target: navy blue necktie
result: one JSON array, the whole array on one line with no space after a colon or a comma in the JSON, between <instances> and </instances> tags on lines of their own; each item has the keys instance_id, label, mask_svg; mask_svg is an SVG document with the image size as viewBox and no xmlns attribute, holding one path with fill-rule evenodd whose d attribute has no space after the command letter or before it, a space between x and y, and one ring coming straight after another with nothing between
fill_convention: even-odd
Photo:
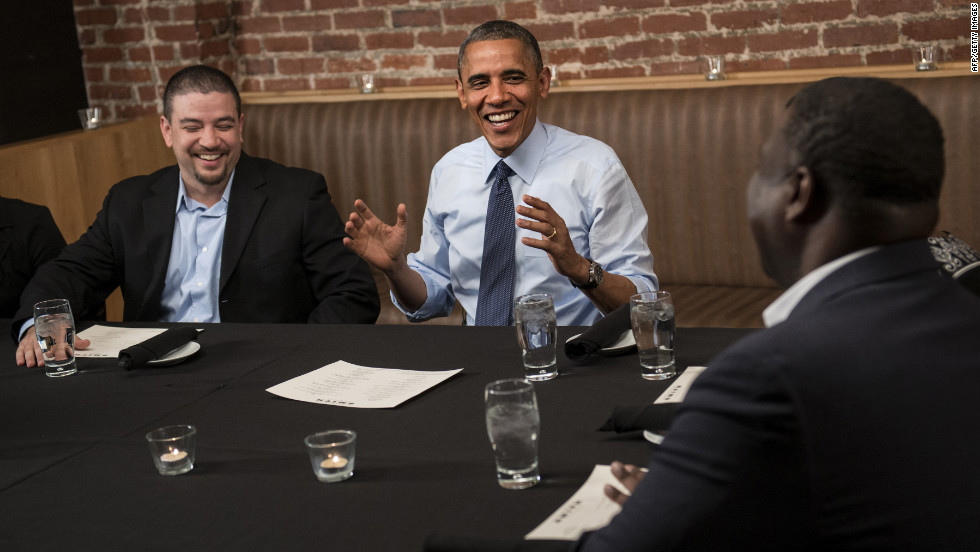
<instances>
[{"instance_id":1,"label":"navy blue necktie","mask_svg":"<svg viewBox=\"0 0 980 552\"><path fill-rule=\"evenodd\" d=\"M515 250L516 229L515 224L515 205L508 178L513 173L512 169L501 160L494 169L494 181L489 200L485 228L484 247L481 268L479 294L475 320L477 326L503 326L511 324L516 269Z\"/></svg>"}]
</instances>

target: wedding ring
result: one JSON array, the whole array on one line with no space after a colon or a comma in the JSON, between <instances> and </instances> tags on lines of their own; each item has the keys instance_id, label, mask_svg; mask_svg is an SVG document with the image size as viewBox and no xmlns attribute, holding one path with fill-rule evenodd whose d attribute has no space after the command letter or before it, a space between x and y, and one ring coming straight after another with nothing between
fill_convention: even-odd
<instances>
[{"instance_id":1,"label":"wedding ring","mask_svg":"<svg viewBox=\"0 0 980 552\"><path fill-rule=\"evenodd\" d=\"M557 229L554 225L553 228L553 232L545 238L548 239L550 239L554 237L555 236L557 232Z\"/></svg>"}]
</instances>

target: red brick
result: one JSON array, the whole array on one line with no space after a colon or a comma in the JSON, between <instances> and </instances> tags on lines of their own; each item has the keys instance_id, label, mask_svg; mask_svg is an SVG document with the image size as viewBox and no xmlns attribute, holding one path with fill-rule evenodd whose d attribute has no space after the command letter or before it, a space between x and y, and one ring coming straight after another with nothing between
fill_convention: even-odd
<instances>
[{"instance_id":1,"label":"red brick","mask_svg":"<svg viewBox=\"0 0 980 552\"><path fill-rule=\"evenodd\" d=\"M707 30L707 19L705 14L701 12L693 12L684 14L679 13L675 14L651 15L643 18L641 22L641 27L643 32L654 34L668 34L676 32L683 32L702 31Z\"/></svg>"},{"instance_id":2,"label":"red brick","mask_svg":"<svg viewBox=\"0 0 980 552\"><path fill-rule=\"evenodd\" d=\"M267 51L274 52L305 52L310 51L310 40L305 36L289 36L285 37L268 37L264 38L264 45Z\"/></svg>"},{"instance_id":3,"label":"red brick","mask_svg":"<svg viewBox=\"0 0 980 552\"><path fill-rule=\"evenodd\" d=\"M788 25L846 19L853 11L851 0L838 0L827 2L814 2L804 1L782 6L780 19L782 24Z\"/></svg>"},{"instance_id":4,"label":"red brick","mask_svg":"<svg viewBox=\"0 0 980 552\"><path fill-rule=\"evenodd\" d=\"M320 78L314 79L314 90L334 90L351 88L351 83L350 79L335 77L330 78Z\"/></svg>"},{"instance_id":5,"label":"red brick","mask_svg":"<svg viewBox=\"0 0 980 552\"><path fill-rule=\"evenodd\" d=\"M366 11L344 12L339 12L334 15L335 25L337 29L374 28L385 26L385 12L381 10L370 10Z\"/></svg>"},{"instance_id":6,"label":"red brick","mask_svg":"<svg viewBox=\"0 0 980 552\"><path fill-rule=\"evenodd\" d=\"M827 55L808 57L791 58L789 61L789 69L831 68L861 66L862 62L860 54L847 54L845 55Z\"/></svg>"},{"instance_id":7,"label":"red brick","mask_svg":"<svg viewBox=\"0 0 980 552\"><path fill-rule=\"evenodd\" d=\"M682 61L680 62L674 62L654 63L649 66L649 75L666 75L689 74L696 74L702 71L700 63L695 61Z\"/></svg>"},{"instance_id":8,"label":"red brick","mask_svg":"<svg viewBox=\"0 0 980 552\"><path fill-rule=\"evenodd\" d=\"M933 0L858 0L857 11L858 18L866 18L870 16L886 16L900 13L905 14L910 14L926 12L931 13L934 9L934 4Z\"/></svg>"},{"instance_id":9,"label":"red brick","mask_svg":"<svg viewBox=\"0 0 980 552\"><path fill-rule=\"evenodd\" d=\"M153 47L154 57L156 61L174 61L174 48L169 45L162 45Z\"/></svg>"},{"instance_id":10,"label":"red brick","mask_svg":"<svg viewBox=\"0 0 980 552\"><path fill-rule=\"evenodd\" d=\"M169 61L174 60L174 45L169 44L151 47L152 49L148 47L132 47L127 50L128 60L132 62Z\"/></svg>"},{"instance_id":11,"label":"red brick","mask_svg":"<svg viewBox=\"0 0 980 552\"><path fill-rule=\"evenodd\" d=\"M746 29L757 28L773 24L778 20L779 14L777 8L766 9L724 12L718 12L711 14L711 22L716 28L735 29Z\"/></svg>"},{"instance_id":12,"label":"red brick","mask_svg":"<svg viewBox=\"0 0 980 552\"><path fill-rule=\"evenodd\" d=\"M129 61L138 62L149 62L153 60L150 47L133 47L128 49L127 53Z\"/></svg>"},{"instance_id":13,"label":"red brick","mask_svg":"<svg viewBox=\"0 0 980 552\"><path fill-rule=\"evenodd\" d=\"M945 61L953 62L956 61L969 61L971 58L971 48L969 44L962 44L962 45L951 47L945 51L945 56L940 56L940 62Z\"/></svg>"},{"instance_id":14,"label":"red brick","mask_svg":"<svg viewBox=\"0 0 980 552\"><path fill-rule=\"evenodd\" d=\"M359 0L311 0L311 10L330 10L346 8L355 8L359 6Z\"/></svg>"},{"instance_id":15,"label":"red brick","mask_svg":"<svg viewBox=\"0 0 980 552\"><path fill-rule=\"evenodd\" d=\"M95 44L97 40L97 36L95 30L91 28L87 28L85 29L80 29L78 36L79 36L79 44L83 47Z\"/></svg>"},{"instance_id":16,"label":"red brick","mask_svg":"<svg viewBox=\"0 0 980 552\"><path fill-rule=\"evenodd\" d=\"M674 50L674 41L667 39L651 39L624 43L611 48L610 54L612 59L621 60L652 58L671 55Z\"/></svg>"},{"instance_id":17,"label":"red brick","mask_svg":"<svg viewBox=\"0 0 980 552\"><path fill-rule=\"evenodd\" d=\"M109 80L117 82L138 83L144 83L149 81L153 78L148 68L122 68L114 67L109 69Z\"/></svg>"},{"instance_id":18,"label":"red brick","mask_svg":"<svg viewBox=\"0 0 980 552\"><path fill-rule=\"evenodd\" d=\"M304 90L310 89L310 84L307 78L272 79L268 78L264 80L263 86L266 91L281 91Z\"/></svg>"},{"instance_id":19,"label":"red brick","mask_svg":"<svg viewBox=\"0 0 980 552\"><path fill-rule=\"evenodd\" d=\"M551 23L529 24L525 26L536 38L539 42L543 42L552 40L575 39L575 31L573 23Z\"/></svg>"},{"instance_id":20,"label":"red brick","mask_svg":"<svg viewBox=\"0 0 980 552\"><path fill-rule=\"evenodd\" d=\"M422 47L451 47L458 48L467 35L468 31L427 31L420 32L417 38L418 45Z\"/></svg>"},{"instance_id":21,"label":"red brick","mask_svg":"<svg viewBox=\"0 0 980 552\"><path fill-rule=\"evenodd\" d=\"M481 6L471 6L455 8L447 8L443 10L443 16L446 25L466 25L474 27L487 21L493 20L498 18L497 9L494 5L485 5Z\"/></svg>"},{"instance_id":22,"label":"red brick","mask_svg":"<svg viewBox=\"0 0 980 552\"><path fill-rule=\"evenodd\" d=\"M655 7L662 7L666 5L665 0L606 0L602 3L607 7L612 8L617 8L630 10L643 9L647 9Z\"/></svg>"},{"instance_id":23,"label":"red brick","mask_svg":"<svg viewBox=\"0 0 980 552\"><path fill-rule=\"evenodd\" d=\"M99 84L89 86L89 93L90 99L132 99L132 88L128 85L118 85Z\"/></svg>"},{"instance_id":24,"label":"red brick","mask_svg":"<svg viewBox=\"0 0 980 552\"><path fill-rule=\"evenodd\" d=\"M119 44L131 42L137 42L142 41L145 37L144 29L137 27L130 27L128 28L116 28L106 29L103 33L103 41L109 44Z\"/></svg>"},{"instance_id":25,"label":"red brick","mask_svg":"<svg viewBox=\"0 0 980 552\"><path fill-rule=\"evenodd\" d=\"M407 27L429 27L441 25L441 14L438 10L424 9L416 9L414 10L398 10L392 11L392 26L396 28Z\"/></svg>"},{"instance_id":26,"label":"red brick","mask_svg":"<svg viewBox=\"0 0 980 552\"><path fill-rule=\"evenodd\" d=\"M260 9L264 12L275 12L298 11L305 9L305 0L262 0Z\"/></svg>"},{"instance_id":27,"label":"red brick","mask_svg":"<svg viewBox=\"0 0 980 552\"><path fill-rule=\"evenodd\" d=\"M775 51L815 47L818 43L818 32L814 29L809 29L798 31L784 31L775 33L767 34L752 35L748 37L749 52L757 52Z\"/></svg>"},{"instance_id":28,"label":"red brick","mask_svg":"<svg viewBox=\"0 0 980 552\"><path fill-rule=\"evenodd\" d=\"M211 58L227 56L231 53L230 44L225 40L211 40L201 44L201 56L205 58Z\"/></svg>"},{"instance_id":29,"label":"red brick","mask_svg":"<svg viewBox=\"0 0 980 552\"><path fill-rule=\"evenodd\" d=\"M298 16L283 16L282 23L283 30L287 32L306 31L325 31L332 30L332 18L328 15L316 15L309 14Z\"/></svg>"},{"instance_id":30,"label":"red brick","mask_svg":"<svg viewBox=\"0 0 980 552\"><path fill-rule=\"evenodd\" d=\"M240 81L239 88L240 92L257 92L262 90L262 82L260 79L252 78L247 78Z\"/></svg>"},{"instance_id":31,"label":"red brick","mask_svg":"<svg viewBox=\"0 0 980 552\"><path fill-rule=\"evenodd\" d=\"M143 104L137 105L132 105L116 106L115 111L116 118L120 120L133 120L151 116L159 115L155 102L148 105Z\"/></svg>"},{"instance_id":32,"label":"red brick","mask_svg":"<svg viewBox=\"0 0 980 552\"><path fill-rule=\"evenodd\" d=\"M409 79L405 84L409 86L445 86L447 90L452 90L454 86L454 79L443 77L422 77L420 78L415 78Z\"/></svg>"},{"instance_id":33,"label":"red brick","mask_svg":"<svg viewBox=\"0 0 980 552\"><path fill-rule=\"evenodd\" d=\"M530 1L526 2L515 2L505 3L503 7L503 17L508 20L520 20L524 19L529 20L537 19L537 8L535 3Z\"/></svg>"},{"instance_id":34,"label":"red brick","mask_svg":"<svg viewBox=\"0 0 980 552\"><path fill-rule=\"evenodd\" d=\"M407 32L387 32L383 33L365 34L365 45L368 50L389 49L411 49L414 45L414 34Z\"/></svg>"},{"instance_id":35,"label":"red brick","mask_svg":"<svg viewBox=\"0 0 980 552\"><path fill-rule=\"evenodd\" d=\"M149 21L152 22L170 22L174 20L170 9L162 7L147 7L144 12L144 8L135 8L126 11L136 11L140 13L140 17L139 22Z\"/></svg>"},{"instance_id":36,"label":"red brick","mask_svg":"<svg viewBox=\"0 0 980 552\"><path fill-rule=\"evenodd\" d=\"M123 12L123 22L127 24L139 25L144 23L144 14L142 8L126 8ZM164 8L156 8L160 10Z\"/></svg>"},{"instance_id":37,"label":"red brick","mask_svg":"<svg viewBox=\"0 0 980 552\"><path fill-rule=\"evenodd\" d=\"M321 34L313 36L312 43L312 51L316 52L339 51L355 51L361 49L359 36L355 34Z\"/></svg>"},{"instance_id":38,"label":"red brick","mask_svg":"<svg viewBox=\"0 0 980 552\"><path fill-rule=\"evenodd\" d=\"M433 55L433 67L438 70L451 70L455 74L457 70L458 54L446 54L442 55Z\"/></svg>"},{"instance_id":39,"label":"red brick","mask_svg":"<svg viewBox=\"0 0 980 552\"><path fill-rule=\"evenodd\" d=\"M154 27L155 37L160 40L171 42L193 41L199 38L198 30L194 24L180 24L182 25L164 26L158 26Z\"/></svg>"},{"instance_id":40,"label":"red brick","mask_svg":"<svg viewBox=\"0 0 980 552\"><path fill-rule=\"evenodd\" d=\"M145 86L139 86L137 90L138 96L141 102L150 102L155 101L158 97L157 91L155 86L150 85Z\"/></svg>"},{"instance_id":41,"label":"red brick","mask_svg":"<svg viewBox=\"0 0 980 552\"><path fill-rule=\"evenodd\" d=\"M90 6L94 5L95 1L96 0L73 0L73 6L76 8Z\"/></svg>"},{"instance_id":42,"label":"red brick","mask_svg":"<svg viewBox=\"0 0 980 552\"><path fill-rule=\"evenodd\" d=\"M362 0L362 5L366 7L388 7L396 5L405 5L411 3L411 0Z\"/></svg>"},{"instance_id":43,"label":"red brick","mask_svg":"<svg viewBox=\"0 0 980 552\"><path fill-rule=\"evenodd\" d=\"M279 74L284 75L306 75L323 72L325 65L325 60L321 58L281 58L276 61L276 66Z\"/></svg>"},{"instance_id":44,"label":"red brick","mask_svg":"<svg viewBox=\"0 0 980 552\"><path fill-rule=\"evenodd\" d=\"M423 68L427 66L429 57L425 55L398 55L390 54L382 57L381 64L381 68L385 69L406 70L417 68Z\"/></svg>"},{"instance_id":45,"label":"red brick","mask_svg":"<svg viewBox=\"0 0 980 552\"><path fill-rule=\"evenodd\" d=\"M609 51L607 47L593 46L594 47L554 49L548 50L547 55L549 64L556 64L579 63L590 65L604 63L609 60Z\"/></svg>"},{"instance_id":46,"label":"red brick","mask_svg":"<svg viewBox=\"0 0 980 552\"><path fill-rule=\"evenodd\" d=\"M741 72L773 71L786 69L786 62L777 58L764 58L760 59L754 59L726 62L726 73Z\"/></svg>"},{"instance_id":47,"label":"red brick","mask_svg":"<svg viewBox=\"0 0 980 552\"><path fill-rule=\"evenodd\" d=\"M136 4L141 2L143 0L99 0L99 4L103 6L114 5L119 5Z\"/></svg>"},{"instance_id":48,"label":"red brick","mask_svg":"<svg viewBox=\"0 0 980 552\"><path fill-rule=\"evenodd\" d=\"M76 24L79 26L104 25L111 25L116 23L117 19L117 11L113 8L94 8L92 9L83 9L75 11Z\"/></svg>"},{"instance_id":49,"label":"red brick","mask_svg":"<svg viewBox=\"0 0 980 552\"><path fill-rule=\"evenodd\" d=\"M852 25L833 28L826 28L823 33L823 45L828 48L892 44L898 42L898 29L894 23L883 23L881 24L859 25Z\"/></svg>"},{"instance_id":50,"label":"red brick","mask_svg":"<svg viewBox=\"0 0 980 552\"><path fill-rule=\"evenodd\" d=\"M241 64L244 74L249 75L273 74L275 71L275 62L271 59L247 59Z\"/></svg>"},{"instance_id":51,"label":"red brick","mask_svg":"<svg viewBox=\"0 0 980 552\"><path fill-rule=\"evenodd\" d=\"M236 19L236 25L240 34L264 34L280 32L281 30L280 21L278 17L240 17Z\"/></svg>"},{"instance_id":52,"label":"red brick","mask_svg":"<svg viewBox=\"0 0 980 552\"><path fill-rule=\"evenodd\" d=\"M198 4L194 6L197 19L215 19L229 17L231 16L231 10L229 5L226 2L219 1L203 4Z\"/></svg>"},{"instance_id":53,"label":"red brick","mask_svg":"<svg viewBox=\"0 0 980 552\"><path fill-rule=\"evenodd\" d=\"M910 40L923 42L950 39L962 39L968 36L970 25L969 15L961 18L951 19L939 19L915 21L907 21L902 24L901 30L903 35Z\"/></svg>"},{"instance_id":54,"label":"red brick","mask_svg":"<svg viewBox=\"0 0 980 552\"><path fill-rule=\"evenodd\" d=\"M727 37L715 36L702 37L698 36L681 39L678 43L678 53L683 56L710 55L740 54L745 52L746 48L746 37L742 36L731 36Z\"/></svg>"},{"instance_id":55,"label":"red brick","mask_svg":"<svg viewBox=\"0 0 980 552\"><path fill-rule=\"evenodd\" d=\"M181 60L189 61L190 60L199 60L201 57L201 44L198 42L190 42L188 43L183 43L179 45L179 55Z\"/></svg>"},{"instance_id":56,"label":"red brick","mask_svg":"<svg viewBox=\"0 0 980 552\"><path fill-rule=\"evenodd\" d=\"M541 0L541 6L546 13L559 14L563 14L583 12L595 12L600 9L600 0Z\"/></svg>"},{"instance_id":57,"label":"red brick","mask_svg":"<svg viewBox=\"0 0 980 552\"><path fill-rule=\"evenodd\" d=\"M262 47L260 39L245 39L239 38L234 41L235 50L240 54L262 54Z\"/></svg>"},{"instance_id":58,"label":"red brick","mask_svg":"<svg viewBox=\"0 0 980 552\"><path fill-rule=\"evenodd\" d=\"M83 73L84 71L85 79L87 84L105 82L104 67L102 66L97 66L95 67L85 67Z\"/></svg>"},{"instance_id":59,"label":"red brick","mask_svg":"<svg viewBox=\"0 0 980 552\"><path fill-rule=\"evenodd\" d=\"M371 59L362 57L358 59L335 58L327 60L327 73L343 73L366 72L375 72L377 69L376 63Z\"/></svg>"},{"instance_id":60,"label":"red brick","mask_svg":"<svg viewBox=\"0 0 980 552\"><path fill-rule=\"evenodd\" d=\"M119 61L123 60L123 50L118 47L82 47L83 57L84 63L103 63Z\"/></svg>"},{"instance_id":61,"label":"red brick","mask_svg":"<svg viewBox=\"0 0 980 552\"><path fill-rule=\"evenodd\" d=\"M735 3L738 0L671 0L671 8L677 7L694 6L708 4L714 5L729 4Z\"/></svg>"},{"instance_id":62,"label":"red brick","mask_svg":"<svg viewBox=\"0 0 980 552\"><path fill-rule=\"evenodd\" d=\"M900 47L902 48L882 51L870 52L865 55L867 65L871 66L884 65L895 65L908 64L911 68L913 65L913 54L910 48Z\"/></svg>"},{"instance_id":63,"label":"red brick","mask_svg":"<svg viewBox=\"0 0 980 552\"><path fill-rule=\"evenodd\" d=\"M645 68L640 66L626 66L622 67L585 69L584 74L585 78L609 78L630 77L645 76L646 72Z\"/></svg>"},{"instance_id":64,"label":"red brick","mask_svg":"<svg viewBox=\"0 0 980 552\"><path fill-rule=\"evenodd\" d=\"M584 22L579 26L579 37L583 39L628 36L634 36L639 34L640 28L640 22L638 17L634 16L629 16L625 17L618 17L602 18Z\"/></svg>"},{"instance_id":65,"label":"red brick","mask_svg":"<svg viewBox=\"0 0 980 552\"><path fill-rule=\"evenodd\" d=\"M179 70L183 69L185 65L189 65L189 63L181 63L181 64L170 66L163 66L157 65L157 72L159 76L159 80L162 82L168 82L172 76L178 72Z\"/></svg>"}]
</instances>

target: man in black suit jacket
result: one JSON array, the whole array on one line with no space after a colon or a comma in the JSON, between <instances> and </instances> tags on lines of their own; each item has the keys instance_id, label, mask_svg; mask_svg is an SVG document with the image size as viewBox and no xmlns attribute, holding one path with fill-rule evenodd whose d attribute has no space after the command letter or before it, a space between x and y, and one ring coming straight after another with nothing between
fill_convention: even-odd
<instances>
[{"instance_id":1,"label":"man in black suit jacket","mask_svg":"<svg viewBox=\"0 0 980 552\"><path fill-rule=\"evenodd\" d=\"M46 262L57 256L65 245L65 240L53 219L48 208L14 199L0 197L0 318L10 318L16 313L22 291L37 269Z\"/></svg>"},{"instance_id":2,"label":"man in black suit jacket","mask_svg":"<svg viewBox=\"0 0 980 552\"><path fill-rule=\"evenodd\" d=\"M767 274L788 290L766 312L767 329L742 340L713 360L691 388L648 472L614 462L612 471L632 492L630 499L609 487L606 493L625 507L606 528L585 536L573 548L581 551L686 550L977 550L980 538L980 300L938 271L925 240L935 226L944 167L942 134L937 121L914 97L895 85L872 79L829 79L806 88L791 101L777 131L762 150L760 167L749 186L749 216Z\"/></svg>"},{"instance_id":3,"label":"man in black suit jacket","mask_svg":"<svg viewBox=\"0 0 980 552\"><path fill-rule=\"evenodd\" d=\"M172 77L165 92L161 131L178 164L149 175L127 179L112 187L96 220L87 232L33 278L24 293L11 333L20 334L22 323L30 318L33 303L42 299L68 298L76 315L83 317L99 308L113 288L122 286L125 321L195 321L315 323L374 323L380 310L377 289L367 264L343 246L344 228L320 174L250 157L242 152L243 115L237 88L223 72L204 66L187 67ZM40 352L31 328L23 335L17 353L17 364L36 365Z\"/></svg>"},{"instance_id":4,"label":"man in black suit jacket","mask_svg":"<svg viewBox=\"0 0 980 552\"><path fill-rule=\"evenodd\" d=\"M614 462L611 471L631 493L630 497L608 486L605 493L624 507L609 525L574 542L532 541L494 545L497 550L561 550L613 552L695 550L781 551L792 550L978 550L980 534L980 299L940 272L926 242L938 218L938 200L944 171L942 131L934 117L909 92L877 79L829 79L804 88L790 103L778 129L762 149L761 161L748 189L749 217L767 274L788 290L765 311L767 329L748 336L717 356L693 384L647 470ZM490 550L486 545L434 538L430 550Z\"/></svg>"}]
</instances>

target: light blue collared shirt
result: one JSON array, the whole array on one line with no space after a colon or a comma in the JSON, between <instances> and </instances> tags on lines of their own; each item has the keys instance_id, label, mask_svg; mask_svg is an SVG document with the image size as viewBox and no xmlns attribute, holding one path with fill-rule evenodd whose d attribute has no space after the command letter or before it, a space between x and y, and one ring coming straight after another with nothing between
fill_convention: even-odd
<instances>
[{"instance_id":1,"label":"light blue collared shirt","mask_svg":"<svg viewBox=\"0 0 980 552\"><path fill-rule=\"evenodd\" d=\"M504 161L516 172L509 180L517 204L525 193L547 201L565 221L577 253L598 262L608 272L628 277L640 291L656 289L657 281L653 271L653 258L647 243L647 212L616 153L602 142L538 121L528 138ZM450 150L433 168L424 218L420 250L408 256L408 265L422 276L427 288L427 301L414 313L407 311L392 294L392 301L413 321L448 315L457 300L466 311L468 324L475 323L487 208L492 183L489 176L500 159L483 137ZM520 243L523 236L541 239L540 234L517 227L515 246L517 270L514 294L547 293L553 296L559 325L592 325L602 314L581 291L573 287L568 279L558 274L546 252Z\"/></svg>"},{"instance_id":2,"label":"light blue collared shirt","mask_svg":"<svg viewBox=\"0 0 980 552\"><path fill-rule=\"evenodd\" d=\"M161 303L161 321L172 322L220 322L218 299L222 246L227 217L228 201L234 176L233 172L220 200L209 208L187 196L184 182L181 175L172 246Z\"/></svg>"}]
</instances>

